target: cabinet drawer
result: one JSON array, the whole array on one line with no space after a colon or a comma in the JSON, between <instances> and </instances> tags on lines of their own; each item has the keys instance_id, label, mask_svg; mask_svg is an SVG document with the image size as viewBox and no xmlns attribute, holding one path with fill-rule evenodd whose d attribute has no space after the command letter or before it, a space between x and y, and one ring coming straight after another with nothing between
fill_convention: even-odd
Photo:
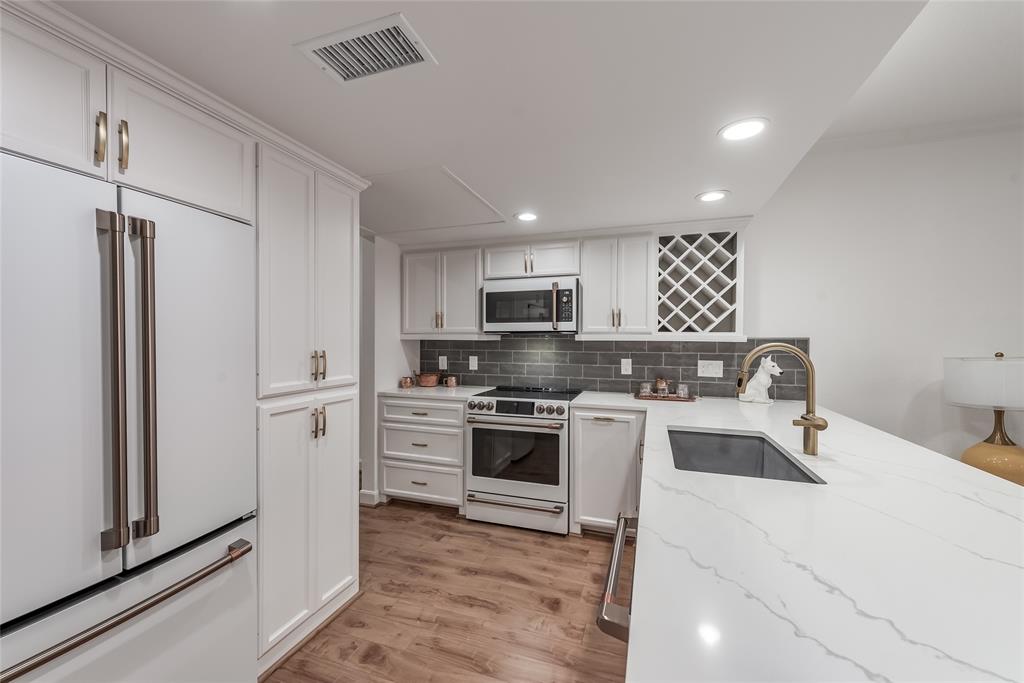
<instances>
[{"instance_id":1,"label":"cabinet drawer","mask_svg":"<svg viewBox=\"0 0 1024 683\"><path fill-rule=\"evenodd\" d=\"M463 427L463 413L464 403L455 401L449 402L438 402L395 399L384 399L380 418L385 421L413 422L427 425Z\"/></svg>"},{"instance_id":2,"label":"cabinet drawer","mask_svg":"<svg viewBox=\"0 0 1024 683\"><path fill-rule=\"evenodd\" d=\"M415 425L386 424L382 426L382 447L383 457L418 461L438 465L461 466L463 462L463 441L464 433L462 429L423 427Z\"/></svg>"},{"instance_id":3,"label":"cabinet drawer","mask_svg":"<svg viewBox=\"0 0 1024 683\"><path fill-rule=\"evenodd\" d=\"M432 503L459 506L463 505L463 469L384 460L383 465L383 494L390 496L418 500Z\"/></svg>"}]
</instances>

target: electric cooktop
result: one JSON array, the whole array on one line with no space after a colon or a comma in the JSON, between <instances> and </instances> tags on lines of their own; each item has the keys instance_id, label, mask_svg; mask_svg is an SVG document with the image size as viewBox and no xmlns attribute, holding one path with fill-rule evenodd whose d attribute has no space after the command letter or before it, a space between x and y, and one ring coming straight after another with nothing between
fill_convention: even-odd
<instances>
[{"instance_id":1,"label":"electric cooktop","mask_svg":"<svg viewBox=\"0 0 1024 683\"><path fill-rule=\"evenodd\" d=\"M552 401L571 401L581 393L579 390L565 391L542 387L527 387L499 386L494 389L474 396L474 398L482 398L530 399Z\"/></svg>"}]
</instances>

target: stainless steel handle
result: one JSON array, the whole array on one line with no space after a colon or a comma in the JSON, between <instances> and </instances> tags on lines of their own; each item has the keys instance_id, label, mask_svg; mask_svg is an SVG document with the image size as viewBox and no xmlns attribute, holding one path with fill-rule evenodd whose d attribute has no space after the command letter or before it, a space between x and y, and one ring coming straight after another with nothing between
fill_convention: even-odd
<instances>
[{"instance_id":1,"label":"stainless steel handle","mask_svg":"<svg viewBox=\"0 0 1024 683\"><path fill-rule=\"evenodd\" d=\"M327 432L327 419L326 406L320 408L321 421L320 434L321 437L325 437Z\"/></svg>"},{"instance_id":2,"label":"stainless steel handle","mask_svg":"<svg viewBox=\"0 0 1024 683\"><path fill-rule=\"evenodd\" d=\"M597 617L597 625L601 631L627 643L629 636L630 618L629 609L614 603L624 551L627 529L635 530L637 526L637 517L626 517L620 514L617 521L612 551L606 580L604 593Z\"/></svg>"},{"instance_id":3,"label":"stainless steel handle","mask_svg":"<svg viewBox=\"0 0 1024 683\"><path fill-rule=\"evenodd\" d=\"M440 323L439 327L443 329L445 325L444 318L444 313L443 311L439 313L439 317Z\"/></svg>"},{"instance_id":4,"label":"stainless steel handle","mask_svg":"<svg viewBox=\"0 0 1024 683\"><path fill-rule=\"evenodd\" d=\"M535 255L532 251L532 249L531 249L529 258L530 262L530 267L529 269L532 274L535 270Z\"/></svg>"},{"instance_id":5,"label":"stainless steel handle","mask_svg":"<svg viewBox=\"0 0 1024 683\"><path fill-rule=\"evenodd\" d=\"M325 381L327 372L327 354L325 349L321 351L322 364L320 368L320 379Z\"/></svg>"},{"instance_id":6,"label":"stainless steel handle","mask_svg":"<svg viewBox=\"0 0 1024 683\"><path fill-rule=\"evenodd\" d=\"M310 356L312 368L311 373L311 377L315 382L319 375L319 355L317 351L313 351Z\"/></svg>"},{"instance_id":7,"label":"stainless steel handle","mask_svg":"<svg viewBox=\"0 0 1024 683\"><path fill-rule=\"evenodd\" d=\"M319 427L319 413L318 409L314 408L311 412L312 424L311 434L314 439L318 439Z\"/></svg>"},{"instance_id":8,"label":"stainless steel handle","mask_svg":"<svg viewBox=\"0 0 1024 683\"><path fill-rule=\"evenodd\" d=\"M110 407L111 433L111 472L112 482L111 493L112 527L101 532L101 550L113 550L127 546L130 538L127 505L127 428L126 395L124 245L125 217L121 214L96 208L96 229L108 231L109 245L107 278L110 291Z\"/></svg>"},{"instance_id":9,"label":"stainless steel handle","mask_svg":"<svg viewBox=\"0 0 1024 683\"><path fill-rule=\"evenodd\" d=\"M557 301L558 295L558 282L553 283L551 292L552 296L552 329L558 331Z\"/></svg>"},{"instance_id":10,"label":"stainless steel handle","mask_svg":"<svg viewBox=\"0 0 1024 683\"><path fill-rule=\"evenodd\" d=\"M419 481L413 480L411 480L410 483L415 485L422 486L426 486L429 484L426 482Z\"/></svg>"},{"instance_id":11,"label":"stainless steel handle","mask_svg":"<svg viewBox=\"0 0 1024 683\"><path fill-rule=\"evenodd\" d=\"M595 416L592 418L594 421L609 422L614 422L616 418L600 416Z\"/></svg>"},{"instance_id":12,"label":"stainless steel handle","mask_svg":"<svg viewBox=\"0 0 1024 683\"><path fill-rule=\"evenodd\" d=\"M616 328L620 330L622 323L621 309L616 309Z\"/></svg>"},{"instance_id":13,"label":"stainless steel handle","mask_svg":"<svg viewBox=\"0 0 1024 683\"><path fill-rule=\"evenodd\" d=\"M529 273L529 252L524 252L524 273Z\"/></svg>"},{"instance_id":14,"label":"stainless steel handle","mask_svg":"<svg viewBox=\"0 0 1024 683\"><path fill-rule=\"evenodd\" d=\"M420 411L411 411L411 414L415 416L428 416L429 414L428 412Z\"/></svg>"},{"instance_id":15,"label":"stainless steel handle","mask_svg":"<svg viewBox=\"0 0 1024 683\"><path fill-rule=\"evenodd\" d=\"M129 162L129 141L130 143L128 122L122 119L119 124L118 131L120 142L120 148L118 160L119 168L122 172L127 170Z\"/></svg>"},{"instance_id":16,"label":"stainless steel handle","mask_svg":"<svg viewBox=\"0 0 1024 683\"><path fill-rule=\"evenodd\" d=\"M417 447L429 447L429 444L425 443L413 442L411 442L411 445Z\"/></svg>"},{"instance_id":17,"label":"stainless steel handle","mask_svg":"<svg viewBox=\"0 0 1024 683\"><path fill-rule=\"evenodd\" d=\"M541 506L505 501L501 501L477 497L470 492L467 496L468 501L493 505L522 509L544 512L552 514L562 514L564 507L563 505Z\"/></svg>"},{"instance_id":18,"label":"stainless steel handle","mask_svg":"<svg viewBox=\"0 0 1024 683\"><path fill-rule=\"evenodd\" d=\"M8 683L64 655L144 613L203 580L249 553L252 548L251 542L240 538L229 545L225 556L140 602L87 629L82 631L59 643L0 672L0 683Z\"/></svg>"},{"instance_id":19,"label":"stainless steel handle","mask_svg":"<svg viewBox=\"0 0 1024 683\"><path fill-rule=\"evenodd\" d=\"M155 272L155 221L128 216L126 221L129 232L140 239L141 281L140 292L141 308L142 368L142 385L143 389L142 408L143 435L144 515L141 519L133 520L132 527L133 538L141 538L151 536L159 532L158 494L156 351Z\"/></svg>"},{"instance_id":20,"label":"stainless steel handle","mask_svg":"<svg viewBox=\"0 0 1024 683\"><path fill-rule=\"evenodd\" d=\"M96 135L94 151L94 158L96 163L101 163L105 162L106 156L108 133L108 125L106 112L101 111L97 113L96 122Z\"/></svg>"},{"instance_id":21,"label":"stainless steel handle","mask_svg":"<svg viewBox=\"0 0 1024 683\"><path fill-rule=\"evenodd\" d=\"M467 423L491 425L509 426L526 427L531 429L536 428L542 428L554 430L560 430L564 428L564 423L532 424L515 422L483 420L473 417L467 417Z\"/></svg>"}]
</instances>

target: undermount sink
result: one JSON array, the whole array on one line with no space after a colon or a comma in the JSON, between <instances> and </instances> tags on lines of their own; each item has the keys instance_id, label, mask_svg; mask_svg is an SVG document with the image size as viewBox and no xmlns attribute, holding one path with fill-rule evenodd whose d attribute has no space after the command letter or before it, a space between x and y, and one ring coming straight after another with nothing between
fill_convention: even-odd
<instances>
[{"instance_id":1,"label":"undermount sink","mask_svg":"<svg viewBox=\"0 0 1024 683\"><path fill-rule=\"evenodd\" d=\"M819 484L826 483L791 455L764 436L753 434L721 432L701 432L678 429L669 429L669 436L675 469Z\"/></svg>"}]
</instances>

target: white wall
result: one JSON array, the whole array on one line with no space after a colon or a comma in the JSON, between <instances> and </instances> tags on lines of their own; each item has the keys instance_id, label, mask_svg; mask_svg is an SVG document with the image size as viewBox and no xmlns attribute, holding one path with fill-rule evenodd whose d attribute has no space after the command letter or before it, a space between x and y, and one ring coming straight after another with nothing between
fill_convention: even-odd
<instances>
[{"instance_id":1,"label":"white wall","mask_svg":"<svg viewBox=\"0 0 1024 683\"><path fill-rule=\"evenodd\" d=\"M988 355L1000 350L1015 355L1024 353L1024 134L1019 130L894 146L873 146L871 140L822 142L809 153L746 230L746 333L751 336L809 336L818 375L818 400L825 406L953 457L990 433L992 413L945 406L942 397L942 357L949 355ZM1008 429L1018 442L1024 441L1024 413L1008 414Z\"/></svg>"}]
</instances>

